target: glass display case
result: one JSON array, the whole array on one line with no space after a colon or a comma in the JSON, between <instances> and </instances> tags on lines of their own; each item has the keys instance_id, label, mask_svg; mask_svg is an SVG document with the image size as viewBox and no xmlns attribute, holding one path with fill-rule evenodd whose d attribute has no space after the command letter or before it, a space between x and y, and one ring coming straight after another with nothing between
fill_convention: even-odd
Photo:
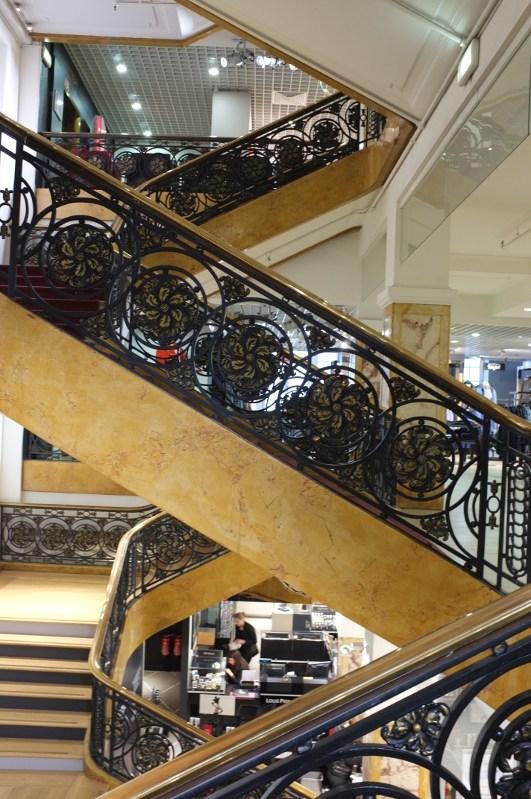
<instances>
[{"instance_id":1,"label":"glass display case","mask_svg":"<svg viewBox=\"0 0 531 799\"><path fill-rule=\"evenodd\" d=\"M189 673L188 690L194 692L220 692L224 691L225 687L224 671L225 665L224 655L222 650L196 646L192 652Z\"/></svg>"}]
</instances>

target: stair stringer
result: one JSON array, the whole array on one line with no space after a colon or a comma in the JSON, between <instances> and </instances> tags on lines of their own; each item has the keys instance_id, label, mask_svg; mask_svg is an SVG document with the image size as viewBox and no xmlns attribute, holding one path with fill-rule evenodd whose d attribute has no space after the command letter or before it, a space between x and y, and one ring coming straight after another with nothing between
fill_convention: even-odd
<instances>
[{"instance_id":1,"label":"stair stringer","mask_svg":"<svg viewBox=\"0 0 531 799\"><path fill-rule=\"evenodd\" d=\"M83 462L285 582L323 602L395 644L402 645L498 598L497 593L427 548L270 455L196 410L0 295L0 339L4 344L0 358L0 411Z\"/></svg>"}]
</instances>

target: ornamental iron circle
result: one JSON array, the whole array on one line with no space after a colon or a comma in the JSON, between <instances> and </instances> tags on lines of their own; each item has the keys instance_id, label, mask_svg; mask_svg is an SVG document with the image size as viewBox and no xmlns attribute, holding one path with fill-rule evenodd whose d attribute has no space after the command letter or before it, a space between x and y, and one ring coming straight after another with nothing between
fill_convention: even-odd
<instances>
[{"instance_id":1,"label":"ornamental iron circle","mask_svg":"<svg viewBox=\"0 0 531 799\"><path fill-rule=\"evenodd\" d=\"M426 492L433 496L433 492L443 490L453 471L455 459L453 443L449 435L450 431L446 426L434 419L415 418L406 421L396 426L390 450L389 464L391 473L397 484L407 491L417 494L418 498L422 498Z\"/></svg>"},{"instance_id":2,"label":"ornamental iron circle","mask_svg":"<svg viewBox=\"0 0 531 799\"><path fill-rule=\"evenodd\" d=\"M229 326L219 344L218 366L222 377L235 391L255 395L270 387L281 376L285 342L281 341L277 333L258 323L249 321Z\"/></svg>"},{"instance_id":3,"label":"ornamental iron circle","mask_svg":"<svg viewBox=\"0 0 531 799\"><path fill-rule=\"evenodd\" d=\"M133 328L148 340L163 344L176 344L196 326L201 309L197 293L191 283L167 269L157 269L144 272L131 287Z\"/></svg>"},{"instance_id":4,"label":"ornamental iron circle","mask_svg":"<svg viewBox=\"0 0 531 799\"><path fill-rule=\"evenodd\" d=\"M47 252L47 266L52 279L70 288L78 290L95 286L105 280L112 269L115 259L111 237L96 219L67 225L63 227L56 228L49 237Z\"/></svg>"}]
</instances>

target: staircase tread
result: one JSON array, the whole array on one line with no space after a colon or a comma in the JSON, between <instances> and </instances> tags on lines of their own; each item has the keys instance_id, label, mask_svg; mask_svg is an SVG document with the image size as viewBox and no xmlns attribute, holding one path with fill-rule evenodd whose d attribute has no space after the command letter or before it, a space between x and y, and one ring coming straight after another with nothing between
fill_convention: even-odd
<instances>
[{"instance_id":1,"label":"staircase tread","mask_svg":"<svg viewBox=\"0 0 531 799\"><path fill-rule=\"evenodd\" d=\"M86 699L90 700L92 696L92 690L90 686L61 684L30 683L19 682L0 682L0 696L39 697L52 697L58 699Z\"/></svg>"},{"instance_id":2,"label":"staircase tread","mask_svg":"<svg viewBox=\"0 0 531 799\"><path fill-rule=\"evenodd\" d=\"M84 648L88 649L92 646L93 638L88 638L54 635L56 636L44 635L5 633L0 633L0 644L9 645L39 646L46 647L71 648Z\"/></svg>"},{"instance_id":3,"label":"staircase tread","mask_svg":"<svg viewBox=\"0 0 531 799\"><path fill-rule=\"evenodd\" d=\"M4 669L14 669L32 671L64 672L81 673L91 673L87 662L83 661L63 660L32 658L0 657L0 670Z\"/></svg>"},{"instance_id":4,"label":"staircase tread","mask_svg":"<svg viewBox=\"0 0 531 799\"><path fill-rule=\"evenodd\" d=\"M35 710L9 709L0 709L0 725L27 726L37 727L86 728L90 722L91 714L87 712Z\"/></svg>"},{"instance_id":5,"label":"staircase tread","mask_svg":"<svg viewBox=\"0 0 531 799\"><path fill-rule=\"evenodd\" d=\"M25 757L75 759L83 759L83 741L78 741L59 740L45 739L4 739L0 738L0 757Z\"/></svg>"}]
</instances>

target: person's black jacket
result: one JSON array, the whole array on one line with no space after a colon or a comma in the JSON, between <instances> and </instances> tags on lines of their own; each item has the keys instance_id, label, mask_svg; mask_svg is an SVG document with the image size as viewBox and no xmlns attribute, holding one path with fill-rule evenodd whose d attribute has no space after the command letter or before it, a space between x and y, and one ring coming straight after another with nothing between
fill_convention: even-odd
<instances>
[{"instance_id":1,"label":"person's black jacket","mask_svg":"<svg viewBox=\"0 0 531 799\"><path fill-rule=\"evenodd\" d=\"M257 640L256 632L253 626L247 622L244 622L243 628L236 628L235 635L236 640L244 640L244 644L242 644L239 650L243 658L249 663L252 658L258 653Z\"/></svg>"}]
</instances>

